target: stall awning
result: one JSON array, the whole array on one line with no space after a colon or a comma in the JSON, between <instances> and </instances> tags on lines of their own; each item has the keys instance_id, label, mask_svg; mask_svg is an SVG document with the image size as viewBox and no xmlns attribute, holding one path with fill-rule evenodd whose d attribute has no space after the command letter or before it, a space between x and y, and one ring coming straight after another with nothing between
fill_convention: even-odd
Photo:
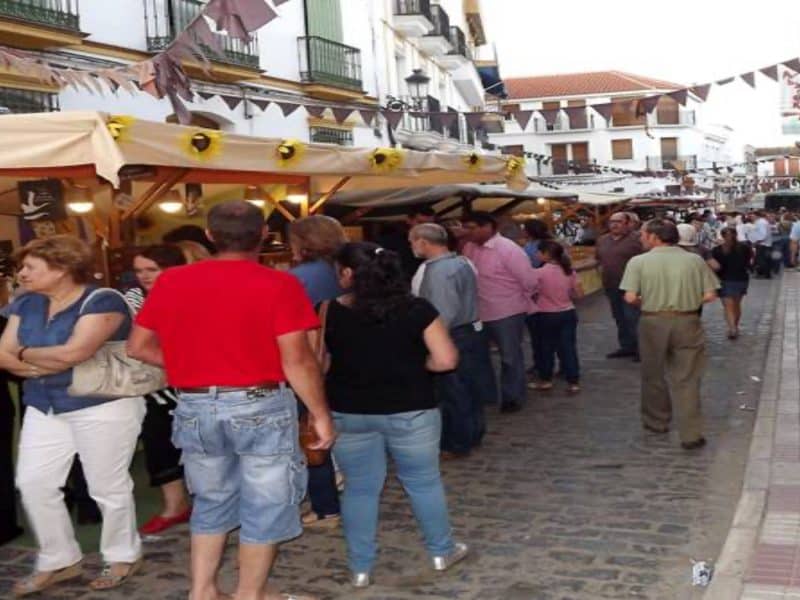
<instances>
[{"instance_id":1,"label":"stall awning","mask_svg":"<svg viewBox=\"0 0 800 600\"><path fill-rule=\"evenodd\" d=\"M500 75L498 65L487 65L485 66L478 66L477 68L485 93L503 99L507 98L508 95L503 81Z\"/></svg>"}]
</instances>

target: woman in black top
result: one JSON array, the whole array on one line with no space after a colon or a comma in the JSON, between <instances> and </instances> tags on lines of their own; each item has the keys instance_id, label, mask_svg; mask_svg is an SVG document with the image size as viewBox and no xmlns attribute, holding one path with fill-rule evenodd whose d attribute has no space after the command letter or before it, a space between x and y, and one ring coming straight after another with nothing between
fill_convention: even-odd
<instances>
[{"instance_id":1,"label":"woman in black top","mask_svg":"<svg viewBox=\"0 0 800 600\"><path fill-rule=\"evenodd\" d=\"M735 228L725 228L721 233L723 243L712 250L712 257L709 262L717 273L721 281L719 296L723 304L728 330L728 339L734 339L738 338L742 301L747 292L749 281L749 269L753 261L753 252L750 246L739 242L737 238L737 232Z\"/></svg>"},{"instance_id":2,"label":"woman in black top","mask_svg":"<svg viewBox=\"0 0 800 600\"><path fill-rule=\"evenodd\" d=\"M352 291L329 303L325 328L325 344L330 356L330 367L326 377L326 389L339 436L334 449L335 457L344 474L346 483L342 499L343 524L353 585L366 588L376 557L379 502L386 475L388 453L395 462L398 476L409 497L435 570L443 570L466 556L467 546L453 542L439 466L441 418L435 402L431 372L454 370L457 363L457 352L435 308L425 300L412 297L397 254L370 243L348 243L334 256L341 288Z\"/></svg>"}]
</instances>

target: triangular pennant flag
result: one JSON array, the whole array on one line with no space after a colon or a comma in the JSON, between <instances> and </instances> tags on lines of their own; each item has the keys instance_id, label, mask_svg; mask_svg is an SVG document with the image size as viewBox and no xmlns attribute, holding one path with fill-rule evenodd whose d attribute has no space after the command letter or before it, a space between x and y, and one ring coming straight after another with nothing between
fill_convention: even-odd
<instances>
[{"instance_id":1,"label":"triangular pennant flag","mask_svg":"<svg viewBox=\"0 0 800 600\"><path fill-rule=\"evenodd\" d=\"M569 119L571 129L579 129L577 128L585 129L588 125L586 117L586 107L579 106L577 107L568 107L564 109Z\"/></svg>"},{"instance_id":2,"label":"triangular pennant flag","mask_svg":"<svg viewBox=\"0 0 800 600\"><path fill-rule=\"evenodd\" d=\"M374 120L378 112L374 110L368 110L360 109L358 111L364 124L368 126L372 126Z\"/></svg>"},{"instance_id":3,"label":"triangular pennant flag","mask_svg":"<svg viewBox=\"0 0 800 600\"><path fill-rule=\"evenodd\" d=\"M643 98L638 101L638 106L636 110L636 114L649 114L653 112L657 105L662 95L655 95Z\"/></svg>"},{"instance_id":4,"label":"triangular pennant flag","mask_svg":"<svg viewBox=\"0 0 800 600\"><path fill-rule=\"evenodd\" d=\"M730 77L714 82L718 85L725 85L730 83L734 81L736 77Z\"/></svg>"},{"instance_id":5,"label":"triangular pennant flag","mask_svg":"<svg viewBox=\"0 0 800 600\"><path fill-rule=\"evenodd\" d=\"M688 95L688 90L684 88L685 89L681 89L668 93L667 95L672 98L676 101L683 106L686 106Z\"/></svg>"},{"instance_id":6,"label":"triangular pennant flag","mask_svg":"<svg viewBox=\"0 0 800 600\"><path fill-rule=\"evenodd\" d=\"M548 126L553 126L555 123L559 113L561 109L542 109L538 111L543 117L545 121Z\"/></svg>"},{"instance_id":7,"label":"triangular pennant flag","mask_svg":"<svg viewBox=\"0 0 800 600\"><path fill-rule=\"evenodd\" d=\"M774 81L778 81L778 65L774 65L760 69L760 72L766 76L774 80Z\"/></svg>"},{"instance_id":8,"label":"triangular pennant flag","mask_svg":"<svg viewBox=\"0 0 800 600\"><path fill-rule=\"evenodd\" d=\"M395 111L385 110L381 112L387 121L389 125L392 129L395 129L401 120L403 115L403 111Z\"/></svg>"},{"instance_id":9,"label":"triangular pennant flag","mask_svg":"<svg viewBox=\"0 0 800 600\"><path fill-rule=\"evenodd\" d=\"M603 117L607 123L611 119L613 112L613 103L604 103L602 104L591 105L591 108Z\"/></svg>"},{"instance_id":10,"label":"triangular pennant flag","mask_svg":"<svg viewBox=\"0 0 800 600\"><path fill-rule=\"evenodd\" d=\"M740 75L740 78L747 83L750 87L755 88L755 75L752 71L748 73L744 73Z\"/></svg>"},{"instance_id":11,"label":"triangular pennant flag","mask_svg":"<svg viewBox=\"0 0 800 600\"><path fill-rule=\"evenodd\" d=\"M800 58L795 58L781 63L788 68L800 74Z\"/></svg>"},{"instance_id":12,"label":"triangular pennant flag","mask_svg":"<svg viewBox=\"0 0 800 600\"><path fill-rule=\"evenodd\" d=\"M458 118L458 113L451 111L445 112L437 113L439 119L441 123L444 128L451 128Z\"/></svg>"},{"instance_id":13,"label":"triangular pennant flag","mask_svg":"<svg viewBox=\"0 0 800 600\"><path fill-rule=\"evenodd\" d=\"M191 33L196 40L203 46L209 49L218 56L222 56L223 52L222 43L222 36L218 35L211 31L207 21L201 18L193 22L190 28Z\"/></svg>"},{"instance_id":14,"label":"triangular pennant flag","mask_svg":"<svg viewBox=\"0 0 800 600\"><path fill-rule=\"evenodd\" d=\"M712 84L705 84L703 85L695 86L690 88L691 92L701 99L704 102L707 98Z\"/></svg>"},{"instance_id":15,"label":"triangular pennant flag","mask_svg":"<svg viewBox=\"0 0 800 600\"><path fill-rule=\"evenodd\" d=\"M216 94L205 92L200 91L199 93L198 91L198 95L205 100L208 100L216 95Z\"/></svg>"},{"instance_id":16,"label":"triangular pennant flag","mask_svg":"<svg viewBox=\"0 0 800 600\"><path fill-rule=\"evenodd\" d=\"M522 130L524 131L529 123L532 116L534 112L533 110L515 110L512 114Z\"/></svg>"},{"instance_id":17,"label":"triangular pennant flag","mask_svg":"<svg viewBox=\"0 0 800 600\"><path fill-rule=\"evenodd\" d=\"M484 112L465 112L464 114L468 127L473 130L479 128L481 125L482 120L484 116Z\"/></svg>"},{"instance_id":18,"label":"triangular pennant flag","mask_svg":"<svg viewBox=\"0 0 800 600\"><path fill-rule=\"evenodd\" d=\"M300 104L281 102L276 102L285 117L290 116L293 112L299 108Z\"/></svg>"},{"instance_id":19,"label":"triangular pennant flag","mask_svg":"<svg viewBox=\"0 0 800 600\"><path fill-rule=\"evenodd\" d=\"M249 100L258 107L262 112L266 110L267 108L271 103L272 102L268 100L254 99Z\"/></svg>"},{"instance_id":20,"label":"triangular pennant flag","mask_svg":"<svg viewBox=\"0 0 800 600\"><path fill-rule=\"evenodd\" d=\"M254 1L240 0L214 0L206 5L203 12L216 23L218 30L225 30L229 36L247 41L251 40L248 32L254 32L277 17L277 13L263 0Z\"/></svg>"},{"instance_id":21,"label":"triangular pennant flag","mask_svg":"<svg viewBox=\"0 0 800 600\"><path fill-rule=\"evenodd\" d=\"M334 117L335 121L339 124L343 123L352 113L354 109L346 108L333 108L332 110Z\"/></svg>"},{"instance_id":22,"label":"triangular pennant flag","mask_svg":"<svg viewBox=\"0 0 800 600\"><path fill-rule=\"evenodd\" d=\"M323 114L327 107L326 106L310 105L305 105L305 108L308 114L312 116L317 118L321 118Z\"/></svg>"},{"instance_id":23,"label":"triangular pennant flag","mask_svg":"<svg viewBox=\"0 0 800 600\"><path fill-rule=\"evenodd\" d=\"M230 110L234 110L240 105L244 98L237 96L230 96L220 95L221 99L227 104Z\"/></svg>"}]
</instances>

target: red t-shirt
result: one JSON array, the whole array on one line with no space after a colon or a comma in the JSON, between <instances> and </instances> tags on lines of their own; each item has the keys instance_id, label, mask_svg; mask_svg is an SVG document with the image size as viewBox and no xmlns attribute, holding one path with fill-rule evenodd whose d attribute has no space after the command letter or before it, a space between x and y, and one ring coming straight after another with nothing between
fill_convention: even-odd
<instances>
[{"instance_id":1,"label":"red t-shirt","mask_svg":"<svg viewBox=\"0 0 800 600\"><path fill-rule=\"evenodd\" d=\"M168 381L173 387L247 386L261 383L285 381L276 338L285 334L319 327L319 320L299 281L291 275L244 260L207 260L186 266L168 269L158 279L137 317L137 324L156 333L162 348Z\"/></svg>"}]
</instances>

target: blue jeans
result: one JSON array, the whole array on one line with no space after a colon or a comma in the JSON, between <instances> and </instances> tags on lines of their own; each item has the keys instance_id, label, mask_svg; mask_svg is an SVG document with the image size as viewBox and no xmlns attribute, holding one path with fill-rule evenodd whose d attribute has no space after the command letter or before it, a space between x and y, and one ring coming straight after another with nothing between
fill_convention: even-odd
<instances>
[{"instance_id":1,"label":"blue jeans","mask_svg":"<svg viewBox=\"0 0 800 600\"><path fill-rule=\"evenodd\" d=\"M279 390L222 392L214 391L207 394L181 394L174 415L172 440L175 446L182 449L185 479L194 500L190 526L193 534L222 534L241 526L240 541L247 544L275 544L297 537L302 531L299 514L299 505L305 493L307 482L307 473L298 439L298 422L295 397L287 387Z\"/></svg>"},{"instance_id":2,"label":"blue jeans","mask_svg":"<svg viewBox=\"0 0 800 600\"><path fill-rule=\"evenodd\" d=\"M526 398L526 376L524 362L524 355L522 347L526 314L519 314L497 320L484 322L484 325L490 339L496 343L499 348L501 359L501 373L500 377L501 393L501 405L522 405Z\"/></svg>"},{"instance_id":3,"label":"blue jeans","mask_svg":"<svg viewBox=\"0 0 800 600\"><path fill-rule=\"evenodd\" d=\"M625 302L624 297L625 291L618 288L606 288L605 292L610 304L612 315L616 323L618 336L618 341L620 349L627 352L638 353L638 326L640 315L640 309Z\"/></svg>"},{"instance_id":4,"label":"blue jeans","mask_svg":"<svg viewBox=\"0 0 800 600\"><path fill-rule=\"evenodd\" d=\"M562 373L569 384L575 384L579 383L579 363L577 351L577 311L573 309L566 311L551 313L544 312L536 313L537 323L537 331L540 335L542 352L540 362L537 363L537 372L542 381L552 381L556 355L558 355Z\"/></svg>"},{"instance_id":5,"label":"blue jeans","mask_svg":"<svg viewBox=\"0 0 800 600\"><path fill-rule=\"evenodd\" d=\"M439 471L439 443L441 428L441 417L437 409L380 415L333 413L336 430L340 433L334 448L335 457L345 477L346 484L342 499L342 514L349 569L354 572L371 572L377 557L377 530L380 498L387 472L387 452L395 462L398 477L410 499L413 511L423 535L425 547L431 556L448 556L454 549L444 490Z\"/></svg>"},{"instance_id":6,"label":"blue jeans","mask_svg":"<svg viewBox=\"0 0 800 600\"><path fill-rule=\"evenodd\" d=\"M496 402L497 390L489 353L488 340L484 331L476 331L473 325L464 325L450 330L450 335L459 352L459 364L455 371L440 374L435 377L436 390L442 416L442 425L441 448L446 451L458 453L465 453L479 444L485 432L485 403Z\"/></svg>"}]
</instances>

